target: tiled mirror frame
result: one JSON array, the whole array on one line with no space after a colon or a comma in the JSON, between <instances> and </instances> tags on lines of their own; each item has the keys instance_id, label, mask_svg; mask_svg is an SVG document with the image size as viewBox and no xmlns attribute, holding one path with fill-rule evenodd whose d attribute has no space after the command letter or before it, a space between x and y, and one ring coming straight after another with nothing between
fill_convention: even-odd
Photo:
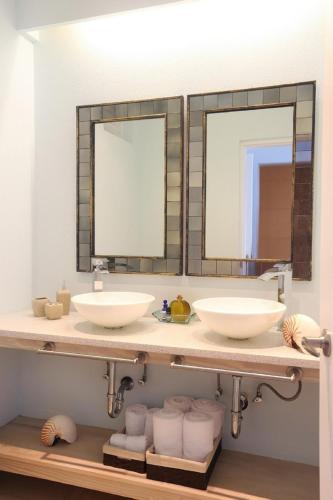
<instances>
[{"instance_id":1,"label":"tiled mirror frame","mask_svg":"<svg viewBox=\"0 0 333 500\"><path fill-rule=\"evenodd\" d=\"M91 258L100 256L94 255L94 160L93 156L94 142L94 127L95 123L118 121L122 119L149 118L165 116L166 120L165 159L166 164L165 173L165 257L147 257L107 256L109 272L118 273L134 273L180 275L183 273L183 144L184 122L184 98L180 96L164 98L77 106L76 110L77 124L77 272L92 272Z\"/></svg>"},{"instance_id":2,"label":"tiled mirror frame","mask_svg":"<svg viewBox=\"0 0 333 500\"><path fill-rule=\"evenodd\" d=\"M200 94L192 94L187 97L187 175L186 232L186 254L185 273L190 276L210 276L254 278L277 261L252 259L206 259L204 255L205 222L204 218L205 196L205 121L207 112L234 110L255 109L289 104L295 106L294 135L293 155L294 159L294 199L292 233L292 251L293 277L299 280L311 280L312 268L312 227L313 181L315 114L316 85L314 81L293 84Z\"/></svg>"}]
</instances>

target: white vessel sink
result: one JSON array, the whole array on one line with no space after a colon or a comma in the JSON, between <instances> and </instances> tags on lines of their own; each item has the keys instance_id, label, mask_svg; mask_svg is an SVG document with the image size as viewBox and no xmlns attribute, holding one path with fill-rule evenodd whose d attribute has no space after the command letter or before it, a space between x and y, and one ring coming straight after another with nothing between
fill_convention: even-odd
<instances>
[{"instance_id":1,"label":"white vessel sink","mask_svg":"<svg viewBox=\"0 0 333 500\"><path fill-rule=\"evenodd\" d=\"M193 307L201 321L207 325L212 330L231 338L240 339L247 339L264 333L277 324L282 318L286 310L286 306L276 301L253 298L225 297L216 297L199 300L193 303Z\"/></svg>"},{"instance_id":2,"label":"white vessel sink","mask_svg":"<svg viewBox=\"0 0 333 500\"><path fill-rule=\"evenodd\" d=\"M156 299L152 295L134 292L94 292L92 293L82 294L72 297L72 302L79 313L86 319L97 325L103 326L109 328L115 328L127 325L145 315L150 305Z\"/></svg>"}]
</instances>

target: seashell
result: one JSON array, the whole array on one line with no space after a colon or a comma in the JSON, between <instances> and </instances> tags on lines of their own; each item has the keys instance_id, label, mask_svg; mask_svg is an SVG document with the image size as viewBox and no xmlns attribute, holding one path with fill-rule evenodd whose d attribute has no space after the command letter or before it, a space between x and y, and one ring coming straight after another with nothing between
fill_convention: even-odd
<instances>
[{"instance_id":1,"label":"seashell","mask_svg":"<svg viewBox=\"0 0 333 500\"><path fill-rule=\"evenodd\" d=\"M76 425L73 420L69 417L64 415L57 415L47 420L43 426L41 430L41 441L44 445L49 447L53 445L57 439L61 439L69 443L75 442L77 438L77 430Z\"/></svg>"},{"instance_id":2,"label":"seashell","mask_svg":"<svg viewBox=\"0 0 333 500\"><path fill-rule=\"evenodd\" d=\"M321 335L321 331L320 327L311 317L301 314L296 314L287 318L284 322L282 327L282 331L284 339L287 345L294 348L298 349L305 353L307 352L302 346L302 339L304 336L309 337L318 337Z\"/></svg>"}]
</instances>

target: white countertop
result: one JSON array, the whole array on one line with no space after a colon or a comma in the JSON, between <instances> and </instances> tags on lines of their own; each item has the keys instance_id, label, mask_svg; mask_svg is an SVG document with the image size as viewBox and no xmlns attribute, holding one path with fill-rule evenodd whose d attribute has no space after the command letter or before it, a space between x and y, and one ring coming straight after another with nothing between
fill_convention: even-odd
<instances>
[{"instance_id":1,"label":"white countertop","mask_svg":"<svg viewBox=\"0 0 333 500\"><path fill-rule=\"evenodd\" d=\"M211 331L198 320L194 320L189 325L166 324L158 322L155 318L145 317L128 326L119 329L111 330L96 326L86 320L74 312L59 320L51 321L44 318L35 318L31 312L22 312L0 315L0 337L11 337L17 339L59 342L79 345L100 347L157 353L200 357L244 362L261 363L319 369L319 360L310 355L301 353L296 350L283 345L282 336L280 332L272 330L255 338L247 340L235 340L227 338Z\"/></svg>"}]
</instances>

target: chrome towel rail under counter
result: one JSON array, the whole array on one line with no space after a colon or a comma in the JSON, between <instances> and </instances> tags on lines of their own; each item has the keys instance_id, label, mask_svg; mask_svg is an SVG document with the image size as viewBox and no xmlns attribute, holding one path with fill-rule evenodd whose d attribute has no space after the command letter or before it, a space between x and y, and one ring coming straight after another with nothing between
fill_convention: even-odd
<instances>
[{"instance_id":1,"label":"chrome towel rail under counter","mask_svg":"<svg viewBox=\"0 0 333 500\"><path fill-rule=\"evenodd\" d=\"M120 363L139 364L143 364L147 363L148 359L148 354L145 352L139 352L135 358L125 358L85 354L68 352L58 351L56 349L56 344L53 342L46 342L44 346L36 351L37 353L47 355L65 357L70 357L83 359L87 359L101 361Z\"/></svg>"},{"instance_id":2,"label":"chrome towel rail under counter","mask_svg":"<svg viewBox=\"0 0 333 500\"><path fill-rule=\"evenodd\" d=\"M224 374L233 376L248 377L269 379L277 381L281 381L294 382L301 380L303 373L302 369L297 367L287 367L286 371L286 375L281 375L271 374L260 372L255 372L236 370L220 368L214 368L197 365L190 365L184 364L184 356L175 356L173 361L170 364L170 368L176 369L193 370L211 373Z\"/></svg>"}]
</instances>

